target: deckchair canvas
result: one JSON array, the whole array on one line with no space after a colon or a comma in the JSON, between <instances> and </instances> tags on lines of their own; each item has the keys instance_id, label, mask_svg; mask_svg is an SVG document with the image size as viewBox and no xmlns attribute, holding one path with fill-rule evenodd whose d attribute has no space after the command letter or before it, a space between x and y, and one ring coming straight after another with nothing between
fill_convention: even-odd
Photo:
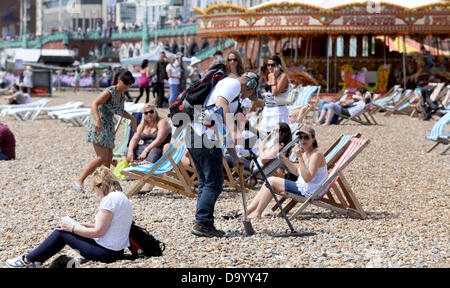
<instances>
[{"instance_id":1,"label":"deckchair canvas","mask_svg":"<svg viewBox=\"0 0 450 288\"><path fill-rule=\"evenodd\" d=\"M127 168L121 171L121 174L132 178L138 180L138 182L129 192L126 196L130 197L137 192L147 183L192 198L196 196L196 189L192 182L192 180L189 176L185 167L180 162L182 157L186 154L187 150L186 144L184 139L185 131L184 133L180 133L174 142L159 160L153 164L149 165L144 165Z\"/></svg>"},{"instance_id":2,"label":"deckchair canvas","mask_svg":"<svg viewBox=\"0 0 450 288\"><path fill-rule=\"evenodd\" d=\"M409 110L407 109L412 103L415 100L413 91L409 89L405 91L401 97L401 99L397 101L394 105L387 105L385 106L385 110L387 110L384 116L387 117L395 113L404 114L410 114Z\"/></svg>"},{"instance_id":3,"label":"deckchair canvas","mask_svg":"<svg viewBox=\"0 0 450 288\"><path fill-rule=\"evenodd\" d=\"M449 145L442 153L441 151L441 155L445 154L450 148L450 133L444 133L445 126L450 122L450 112L443 115L434 125L432 129L428 135L426 137L427 140L430 140L436 142L431 148L426 151L426 153L428 153L435 149L439 144L448 145Z\"/></svg>"}]
</instances>

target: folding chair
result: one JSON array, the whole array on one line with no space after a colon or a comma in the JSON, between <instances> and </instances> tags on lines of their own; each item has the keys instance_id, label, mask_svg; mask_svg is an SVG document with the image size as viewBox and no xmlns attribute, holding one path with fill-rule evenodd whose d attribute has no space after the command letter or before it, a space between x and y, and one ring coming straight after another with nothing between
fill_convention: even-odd
<instances>
[{"instance_id":1,"label":"folding chair","mask_svg":"<svg viewBox=\"0 0 450 288\"><path fill-rule=\"evenodd\" d=\"M324 152L324 154L327 165L328 170L332 169L333 167L340 158L350 144L350 140L354 138L358 138L361 136L359 132L358 134L342 135ZM278 209L278 205L275 204L272 208L274 212ZM283 203L287 198L282 197L278 202ZM290 158L291 162L295 162L296 158ZM290 206L295 205L295 202L291 202ZM292 210L292 207L288 208ZM281 217L281 211L280 214Z\"/></svg>"},{"instance_id":2,"label":"folding chair","mask_svg":"<svg viewBox=\"0 0 450 288\"><path fill-rule=\"evenodd\" d=\"M368 139L352 138L349 145L334 166L328 177L320 187L308 197L304 197L293 193L285 192L283 197L292 199L286 206L285 210L287 214L298 202L303 203L295 212L291 217L291 219L298 216L303 211L311 204L343 214L349 214L360 218L364 218L367 216L352 190L350 185L345 178L343 172L359 154L370 142Z\"/></svg>"},{"instance_id":3,"label":"folding chair","mask_svg":"<svg viewBox=\"0 0 450 288\"><path fill-rule=\"evenodd\" d=\"M388 105L395 105L396 102L401 99L403 89L398 85L396 85L393 90L392 93L387 93L385 97L378 99L373 100L372 105L375 109L370 110L370 114L373 114L381 110L385 110L385 106Z\"/></svg>"},{"instance_id":4,"label":"folding chair","mask_svg":"<svg viewBox=\"0 0 450 288\"><path fill-rule=\"evenodd\" d=\"M399 100L393 105L387 105L385 106L385 110L387 110L384 116L387 117L395 113L404 114L410 114L408 110L406 109L411 108L411 104L415 101L414 94L412 90L408 89L403 94Z\"/></svg>"},{"instance_id":5,"label":"folding chair","mask_svg":"<svg viewBox=\"0 0 450 288\"><path fill-rule=\"evenodd\" d=\"M378 124L373 116L370 112L371 106L372 108L372 103L367 103L361 111L356 114L352 116L348 116L340 114L336 114L339 118L337 122L337 124L344 124L348 122L349 121L353 121L363 125L378 125Z\"/></svg>"},{"instance_id":6,"label":"folding chair","mask_svg":"<svg viewBox=\"0 0 450 288\"><path fill-rule=\"evenodd\" d=\"M426 153L428 153L435 149L439 144L448 145L450 142L450 133L448 133L444 134L444 130L446 125L450 122L450 112L448 112L437 121L430 132L425 138L432 141L436 142L431 148L426 151ZM450 149L450 145L442 152L439 154L443 155Z\"/></svg>"},{"instance_id":7,"label":"folding chair","mask_svg":"<svg viewBox=\"0 0 450 288\"><path fill-rule=\"evenodd\" d=\"M174 142L158 161L153 164L130 167L126 168L121 171L121 174L132 178L138 180L138 182L129 192L126 196L130 197L137 192L147 183L192 198L196 196L197 190L193 184L192 179L188 174L186 168L180 162L182 158L187 152L187 147L184 139L185 139L186 130L183 130L183 132L179 134Z\"/></svg>"}]
</instances>

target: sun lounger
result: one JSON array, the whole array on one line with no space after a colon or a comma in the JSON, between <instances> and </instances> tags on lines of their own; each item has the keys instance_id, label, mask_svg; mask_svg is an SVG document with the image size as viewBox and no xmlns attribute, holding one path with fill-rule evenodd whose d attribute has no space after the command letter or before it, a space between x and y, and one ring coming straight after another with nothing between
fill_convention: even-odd
<instances>
[{"instance_id":1,"label":"sun lounger","mask_svg":"<svg viewBox=\"0 0 450 288\"><path fill-rule=\"evenodd\" d=\"M445 133L445 127L450 121L450 113L446 113L435 123L432 129L429 134L425 137L426 139L431 141L436 142L431 148L426 151L426 153L428 153L435 149L439 144L448 145L450 142L450 133ZM444 151L439 154L443 155L447 152L450 147L450 144Z\"/></svg>"},{"instance_id":2,"label":"sun lounger","mask_svg":"<svg viewBox=\"0 0 450 288\"><path fill-rule=\"evenodd\" d=\"M52 99L48 99L44 98L44 99L37 100L37 101L25 104L9 105L0 105L0 116L2 117L6 117L4 116L8 115L10 110L15 110L20 111L19 109L27 108L31 108L42 107L46 105ZM20 115L16 116L20 118ZM10 114L13 116L15 115ZM17 119L20 120L22 119Z\"/></svg>"}]
</instances>

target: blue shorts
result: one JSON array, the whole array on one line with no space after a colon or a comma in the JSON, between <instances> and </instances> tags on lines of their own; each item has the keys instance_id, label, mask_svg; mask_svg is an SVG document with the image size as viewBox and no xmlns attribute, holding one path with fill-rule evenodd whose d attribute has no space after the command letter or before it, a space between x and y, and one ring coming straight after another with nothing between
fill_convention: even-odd
<instances>
[{"instance_id":1,"label":"blue shorts","mask_svg":"<svg viewBox=\"0 0 450 288\"><path fill-rule=\"evenodd\" d=\"M285 180L285 191L291 193L299 195L305 197L299 189L298 190L297 184L296 182L289 180Z\"/></svg>"}]
</instances>

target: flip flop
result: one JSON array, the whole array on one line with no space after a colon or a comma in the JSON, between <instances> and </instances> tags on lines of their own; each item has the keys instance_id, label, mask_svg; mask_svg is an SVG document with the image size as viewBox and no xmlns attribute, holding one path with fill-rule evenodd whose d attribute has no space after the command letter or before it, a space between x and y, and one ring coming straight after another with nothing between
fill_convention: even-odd
<instances>
[{"instance_id":1,"label":"flip flop","mask_svg":"<svg viewBox=\"0 0 450 288\"><path fill-rule=\"evenodd\" d=\"M73 187L77 192L82 193L87 193L84 187L83 187L79 185L74 182L71 183Z\"/></svg>"}]
</instances>

